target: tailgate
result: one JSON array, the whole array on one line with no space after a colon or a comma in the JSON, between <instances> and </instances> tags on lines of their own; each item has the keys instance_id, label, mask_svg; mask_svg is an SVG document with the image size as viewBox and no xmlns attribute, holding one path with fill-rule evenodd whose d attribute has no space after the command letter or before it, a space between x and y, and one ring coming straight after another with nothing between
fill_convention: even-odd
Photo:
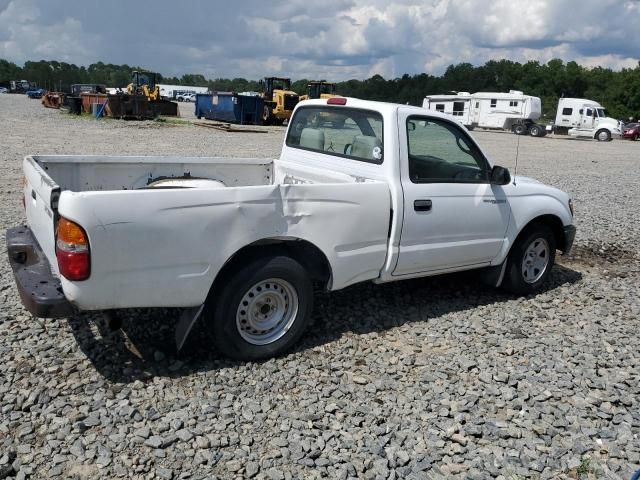
<instances>
[{"instance_id":1,"label":"tailgate","mask_svg":"<svg viewBox=\"0 0 640 480\"><path fill-rule=\"evenodd\" d=\"M46 172L30 155L24 158L23 167L25 178L24 195L27 223L55 273L57 273L57 262L55 254L55 225L58 199L60 194L60 188L49 176Z\"/></svg>"}]
</instances>

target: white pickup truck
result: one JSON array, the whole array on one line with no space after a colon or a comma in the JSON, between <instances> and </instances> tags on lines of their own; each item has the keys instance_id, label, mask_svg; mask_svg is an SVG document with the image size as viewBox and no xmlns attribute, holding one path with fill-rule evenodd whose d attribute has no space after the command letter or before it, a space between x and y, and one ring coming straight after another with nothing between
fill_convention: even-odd
<instances>
[{"instance_id":1,"label":"white pickup truck","mask_svg":"<svg viewBox=\"0 0 640 480\"><path fill-rule=\"evenodd\" d=\"M554 264L556 249L568 253L575 235L571 200L565 192L524 177L511 178L507 169L492 164L464 127L448 116L416 107L339 97L301 102L295 109L279 159L76 156L27 156L24 160L24 196L27 224L6 231L8 253L23 304L37 317L64 317L74 312L149 307L184 307L187 314L179 324L177 339L181 345L197 317L211 328L216 348L229 357L252 360L275 356L290 347L303 333L311 318L314 281L328 290L338 290L361 281L387 282L477 268L493 284L523 295L539 291Z\"/></svg>"}]
</instances>

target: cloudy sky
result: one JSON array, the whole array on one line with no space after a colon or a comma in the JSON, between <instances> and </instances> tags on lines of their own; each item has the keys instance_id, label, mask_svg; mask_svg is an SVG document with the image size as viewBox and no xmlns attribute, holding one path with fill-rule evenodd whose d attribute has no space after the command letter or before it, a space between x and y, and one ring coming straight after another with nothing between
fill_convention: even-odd
<instances>
[{"instance_id":1,"label":"cloudy sky","mask_svg":"<svg viewBox=\"0 0 640 480\"><path fill-rule=\"evenodd\" d=\"M589 66L599 65L616 69L637 66L640 55L640 0L537 0L533 1L493 0L291 0L284 1L244 0L221 2L210 0L139 0L0 0L0 57L21 64L26 60L54 59L84 65L100 61L141 66L168 75L202 73L208 77L242 77L255 79L269 75L281 74L295 78L324 78L335 80L369 77L374 74L390 77L419 73L441 74L450 63L468 62L478 65L488 60L505 58L517 61L561 59Z\"/></svg>"}]
</instances>

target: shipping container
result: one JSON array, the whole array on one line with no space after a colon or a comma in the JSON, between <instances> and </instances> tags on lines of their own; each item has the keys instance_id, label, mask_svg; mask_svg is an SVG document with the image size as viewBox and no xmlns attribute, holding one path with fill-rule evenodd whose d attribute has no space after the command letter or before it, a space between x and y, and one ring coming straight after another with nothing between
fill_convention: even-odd
<instances>
[{"instance_id":1,"label":"shipping container","mask_svg":"<svg viewBox=\"0 0 640 480\"><path fill-rule=\"evenodd\" d=\"M258 96L246 95L241 95L231 92L215 92L211 94L197 94L195 104L195 115L198 119L202 118L233 123L260 125L262 124L262 113L264 106L264 102L262 98Z\"/></svg>"}]
</instances>

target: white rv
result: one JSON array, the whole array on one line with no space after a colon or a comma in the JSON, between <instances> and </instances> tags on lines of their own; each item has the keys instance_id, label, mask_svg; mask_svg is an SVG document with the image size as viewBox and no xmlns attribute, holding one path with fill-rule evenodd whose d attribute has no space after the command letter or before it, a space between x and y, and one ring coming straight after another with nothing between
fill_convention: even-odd
<instances>
[{"instance_id":1,"label":"white rv","mask_svg":"<svg viewBox=\"0 0 640 480\"><path fill-rule=\"evenodd\" d=\"M606 110L598 103L592 100L575 98L562 98L559 100L555 122L551 129L554 134L567 134L574 137L594 138L600 141L609 141L613 138L619 138L622 133L622 129L621 122L607 116Z\"/></svg>"},{"instance_id":2,"label":"white rv","mask_svg":"<svg viewBox=\"0 0 640 480\"><path fill-rule=\"evenodd\" d=\"M476 127L491 129L509 130L517 134L529 134L533 136L544 136L546 132L544 127L533 122L541 117L541 103L540 98L527 95L520 91L510 90L509 93L489 92L480 92L472 94L468 92L459 92L454 95L436 95L426 96L423 103L423 108L451 115L455 117L469 129Z\"/></svg>"}]
</instances>

